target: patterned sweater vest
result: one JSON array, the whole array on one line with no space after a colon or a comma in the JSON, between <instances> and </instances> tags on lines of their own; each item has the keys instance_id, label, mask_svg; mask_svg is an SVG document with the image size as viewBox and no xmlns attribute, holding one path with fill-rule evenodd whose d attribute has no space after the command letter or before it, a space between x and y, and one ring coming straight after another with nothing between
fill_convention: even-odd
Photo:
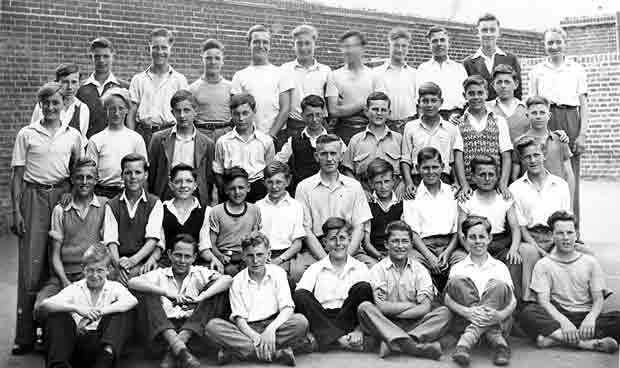
<instances>
[{"instance_id":1,"label":"patterned sweater vest","mask_svg":"<svg viewBox=\"0 0 620 368\"><path fill-rule=\"evenodd\" d=\"M494 157L499 166L501 166L501 159L499 143L499 131L498 126L493 115L489 115L487 121L486 127L480 132L476 131L467 118L459 127L462 136L464 149L463 155L464 157L464 163L467 181L471 184L471 171L470 164L473 158L478 155L487 154Z\"/></svg>"}]
</instances>

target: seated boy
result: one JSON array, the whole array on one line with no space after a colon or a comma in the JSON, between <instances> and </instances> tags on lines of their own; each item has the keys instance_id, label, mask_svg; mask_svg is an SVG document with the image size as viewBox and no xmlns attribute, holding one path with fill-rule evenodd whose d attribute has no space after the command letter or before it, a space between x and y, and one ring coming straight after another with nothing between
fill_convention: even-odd
<instances>
[{"instance_id":1,"label":"seated boy","mask_svg":"<svg viewBox=\"0 0 620 368\"><path fill-rule=\"evenodd\" d=\"M363 332L381 339L380 356L385 357L394 349L406 354L438 360L442 355L441 345L437 340L447 332L451 321L451 314L447 307L442 306L432 310L432 303L435 297L435 289L427 269L409 256L412 246L412 230L404 221L395 221L388 224L386 228L388 256L373 267L370 272L370 276L375 302L363 302L358 309L358 317Z\"/></svg>"},{"instance_id":2,"label":"seated boy","mask_svg":"<svg viewBox=\"0 0 620 368\"><path fill-rule=\"evenodd\" d=\"M210 319L226 315L228 307L227 291L231 283L232 278L201 266L192 266L197 256L197 242L190 234L179 234L172 240L173 246L166 254L170 261L170 267L156 269L129 280L129 288L139 292L138 318L141 322L139 326L148 342L153 342L156 338L164 341L167 351L160 367L171 368L178 366L185 368L200 366L200 362L189 351L187 344L193 336L202 336L204 326Z\"/></svg>"},{"instance_id":3,"label":"seated boy","mask_svg":"<svg viewBox=\"0 0 620 368\"><path fill-rule=\"evenodd\" d=\"M224 203L219 204L213 208L209 216L210 235L213 257L212 263L215 268L223 270L225 274L235 276L244 266L241 251L241 239L254 231L259 231L262 226L260 209L254 204L246 202L246 198L250 189L247 171L239 167L232 167L224 172L223 179L224 188L227 199Z\"/></svg>"},{"instance_id":4,"label":"seated boy","mask_svg":"<svg viewBox=\"0 0 620 368\"><path fill-rule=\"evenodd\" d=\"M271 264L278 265L285 269L292 281L298 282L308 265L314 263L312 255L307 254L298 257L302 246L302 241L306 234L303 224L303 208L301 204L290 196L286 190L291 180L290 170L287 164L275 160L264 169L265 182L269 195L255 203L261 211L262 231L270 240L270 245ZM309 258L311 262L304 263L303 259Z\"/></svg>"},{"instance_id":5,"label":"seated boy","mask_svg":"<svg viewBox=\"0 0 620 368\"><path fill-rule=\"evenodd\" d=\"M277 362L291 366L295 366L295 358L290 344L305 337L308 327L308 322L302 314L293 314L295 306L292 299L286 273L282 268L269 264L270 252L269 240L264 234L256 232L243 239L241 243L243 258L248 267L243 270L234 277L230 291L230 302L231 310L230 321L218 318L209 321L204 332L221 349L218 353L218 363L223 364L230 362L233 356L243 360L256 360L266 362Z\"/></svg>"},{"instance_id":6,"label":"seated boy","mask_svg":"<svg viewBox=\"0 0 620 368\"><path fill-rule=\"evenodd\" d=\"M363 335L359 328L357 313L358 306L365 301L373 302L372 288L369 283L369 270L365 264L348 255L347 251L350 242L353 229L343 218L331 217L323 225L323 232L322 243L328 255L308 268L297 285L293 298L298 312L306 316L309 322L309 328L316 338L320 350L325 350L333 346L348 350L363 351Z\"/></svg>"},{"instance_id":7,"label":"seated boy","mask_svg":"<svg viewBox=\"0 0 620 368\"><path fill-rule=\"evenodd\" d=\"M97 368L112 368L118 362L125 344L132 331L133 317L127 312L137 305L137 299L118 282L106 280L110 271L112 258L108 248L100 243L89 247L83 254L82 261L84 279L69 285L57 294L43 301L40 306L41 311L49 315L46 321L47 345L46 368L92 367Z\"/></svg>"},{"instance_id":8,"label":"seated boy","mask_svg":"<svg viewBox=\"0 0 620 368\"><path fill-rule=\"evenodd\" d=\"M405 200L403 204L403 220L413 229L413 244L412 257L430 270L438 289L442 290L450 267L466 257L466 253L458 247L457 224L458 208L453 189L447 184L442 182L440 178L444 168L441 154L437 149L430 147L425 147L418 152L416 169L422 175L422 181L413 200Z\"/></svg>"},{"instance_id":9,"label":"seated boy","mask_svg":"<svg viewBox=\"0 0 620 368\"><path fill-rule=\"evenodd\" d=\"M605 276L599 263L593 256L576 251L576 235L575 216L565 211L556 211L548 218L548 225L552 230L554 247L550 254L542 259L535 265L532 278L531 289L536 293L537 303L531 303L523 309L519 317L523 328L536 341L538 348L546 348L556 346L563 346L585 350L613 353L617 351L620 338L620 312L616 311L602 313L604 300L609 294L605 288Z\"/></svg>"},{"instance_id":10,"label":"seated boy","mask_svg":"<svg viewBox=\"0 0 620 368\"><path fill-rule=\"evenodd\" d=\"M478 216L468 216L462 224L462 229L470 254L463 260L452 267L446 287L444 304L456 315L453 325L453 329L460 334L456 349L452 356L453 360L461 366L468 366L471 360L470 352L483 335L495 352L493 363L499 366L509 365L510 355L510 349L505 336L507 332L511 316L517 305L517 301L513 294L513 286L511 276L505 264L489 255L488 248L491 241L492 224L485 218Z\"/></svg>"}]
</instances>

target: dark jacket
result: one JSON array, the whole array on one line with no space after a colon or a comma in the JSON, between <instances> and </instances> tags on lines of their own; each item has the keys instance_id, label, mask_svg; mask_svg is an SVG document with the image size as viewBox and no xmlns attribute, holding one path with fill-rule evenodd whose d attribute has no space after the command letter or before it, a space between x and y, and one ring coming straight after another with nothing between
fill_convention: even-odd
<instances>
[{"instance_id":1,"label":"dark jacket","mask_svg":"<svg viewBox=\"0 0 620 368\"><path fill-rule=\"evenodd\" d=\"M95 85L88 83L90 84L82 84L75 96L81 101L87 105L90 111L89 126L88 130L86 133L87 138L89 138L93 135L100 132L107 126L103 104L101 100L101 96L98 91ZM105 83L103 90L103 95L109 88L118 87L128 89L130 84L127 81L117 78L118 84L111 82Z\"/></svg>"},{"instance_id":2,"label":"dark jacket","mask_svg":"<svg viewBox=\"0 0 620 368\"><path fill-rule=\"evenodd\" d=\"M489 89L488 100L494 100L497 96L496 92L493 87L492 71L487 70L484 60L481 56L475 58L471 55L464 59L463 63L468 75L469 76L476 75L480 75L487 81ZM521 68L518 59L515 55L506 52L506 55L496 54L493 68L498 65L503 64L511 66L517 74L518 87L515 91L515 98L522 99L522 89Z\"/></svg>"}]
</instances>

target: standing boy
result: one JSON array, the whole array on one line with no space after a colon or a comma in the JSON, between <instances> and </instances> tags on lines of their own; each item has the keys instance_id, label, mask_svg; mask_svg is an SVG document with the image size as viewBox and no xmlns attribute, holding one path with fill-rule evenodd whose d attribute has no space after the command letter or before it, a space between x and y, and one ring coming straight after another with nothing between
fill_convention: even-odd
<instances>
[{"instance_id":1,"label":"standing boy","mask_svg":"<svg viewBox=\"0 0 620 368\"><path fill-rule=\"evenodd\" d=\"M527 131L529 127L529 121L527 115L527 109L524 103L519 99L514 96L516 90L519 85L515 71L510 65L501 64L494 67L492 74L492 85L497 94L495 99L487 102L487 108L495 114L504 118L508 125L511 141L514 143L516 139Z\"/></svg>"}]
</instances>

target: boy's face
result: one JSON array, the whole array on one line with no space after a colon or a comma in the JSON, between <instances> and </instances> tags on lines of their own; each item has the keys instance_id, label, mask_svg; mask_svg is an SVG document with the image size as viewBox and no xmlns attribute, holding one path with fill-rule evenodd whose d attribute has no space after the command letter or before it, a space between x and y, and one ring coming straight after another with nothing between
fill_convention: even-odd
<instances>
[{"instance_id":1,"label":"boy's face","mask_svg":"<svg viewBox=\"0 0 620 368\"><path fill-rule=\"evenodd\" d=\"M517 88L517 84L512 75L508 74L497 74L493 82L494 89L496 90L497 94L500 99L506 99L514 97L514 92Z\"/></svg>"},{"instance_id":2,"label":"boy's face","mask_svg":"<svg viewBox=\"0 0 620 368\"><path fill-rule=\"evenodd\" d=\"M106 107L106 113L107 121L108 125L113 126L119 126L124 125L128 109L123 99L117 96L111 96L108 100Z\"/></svg>"},{"instance_id":3,"label":"boy's face","mask_svg":"<svg viewBox=\"0 0 620 368\"><path fill-rule=\"evenodd\" d=\"M542 104L535 104L527 107L527 115L529 119L531 127L535 129L545 129L550 118L550 113L549 109L546 105Z\"/></svg>"},{"instance_id":4,"label":"boy's face","mask_svg":"<svg viewBox=\"0 0 620 368\"><path fill-rule=\"evenodd\" d=\"M138 192L142 190L146 181L148 177L148 174L144 167L144 162L140 161L133 161L129 162L126 162L122 171L122 175L125 189L134 192Z\"/></svg>"},{"instance_id":5,"label":"boy's face","mask_svg":"<svg viewBox=\"0 0 620 368\"><path fill-rule=\"evenodd\" d=\"M520 155L522 165L526 168L528 173L534 174L534 175L542 173L544 170L544 153L540 145L536 144L534 145L530 145L524 148Z\"/></svg>"},{"instance_id":6,"label":"boy's face","mask_svg":"<svg viewBox=\"0 0 620 368\"><path fill-rule=\"evenodd\" d=\"M244 132L251 128L253 124L255 112L249 104L243 104L231 110L231 114L233 122L237 131L241 131Z\"/></svg>"},{"instance_id":7,"label":"boy's face","mask_svg":"<svg viewBox=\"0 0 620 368\"><path fill-rule=\"evenodd\" d=\"M369 104L365 109L366 116L369 120L369 123L377 127L384 126L388 117L390 113L390 109L389 102L384 100L372 100Z\"/></svg>"},{"instance_id":8,"label":"boy's face","mask_svg":"<svg viewBox=\"0 0 620 368\"><path fill-rule=\"evenodd\" d=\"M350 243L350 234L344 229L335 229L329 230L327 234L324 235L323 240L323 245L327 253L333 258L337 260L341 260L346 258L347 254L347 250Z\"/></svg>"},{"instance_id":9,"label":"boy's face","mask_svg":"<svg viewBox=\"0 0 620 368\"><path fill-rule=\"evenodd\" d=\"M271 199L274 200L278 200L283 197L287 193L286 189L290 183L290 177L288 177L283 173L277 173L270 177L265 179L265 185Z\"/></svg>"},{"instance_id":10,"label":"boy's face","mask_svg":"<svg viewBox=\"0 0 620 368\"><path fill-rule=\"evenodd\" d=\"M557 56L562 56L564 53L565 44L565 40L563 39L562 35L556 32L547 32L544 39L544 44L545 50L548 56L552 57Z\"/></svg>"},{"instance_id":11,"label":"boy's face","mask_svg":"<svg viewBox=\"0 0 620 368\"><path fill-rule=\"evenodd\" d=\"M431 48L432 56L439 58L443 58L448 55L449 45L449 37L447 33L442 31L443 32L436 32L430 35L429 43Z\"/></svg>"},{"instance_id":12,"label":"boy's face","mask_svg":"<svg viewBox=\"0 0 620 368\"><path fill-rule=\"evenodd\" d=\"M183 275L188 273L191 266L196 258L195 249L196 245L188 243L181 241L174 244L173 250L168 250L168 255L171 262L171 267L174 274L179 275Z\"/></svg>"},{"instance_id":13,"label":"boy's face","mask_svg":"<svg viewBox=\"0 0 620 368\"><path fill-rule=\"evenodd\" d=\"M62 85L61 94L65 97L74 97L77 92L80 86L79 73L73 73L62 77L57 81Z\"/></svg>"},{"instance_id":14,"label":"boy's face","mask_svg":"<svg viewBox=\"0 0 620 368\"><path fill-rule=\"evenodd\" d=\"M81 167L75 170L72 174L71 179L73 187L74 193L77 197L85 198L89 197L93 194L95 186L97 182L97 168L92 166L88 166L86 167Z\"/></svg>"},{"instance_id":15,"label":"boy's face","mask_svg":"<svg viewBox=\"0 0 620 368\"><path fill-rule=\"evenodd\" d=\"M431 159L423 161L417 165L417 171L421 174L423 182L427 187L433 185L440 183L440 176L444 166L442 162L437 159Z\"/></svg>"},{"instance_id":16,"label":"boy's face","mask_svg":"<svg viewBox=\"0 0 620 368\"><path fill-rule=\"evenodd\" d=\"M430 94L426 94L420 96L418 100L419 104L419 109L424 117L431 118L435 118L439 113L439 111L443 103L443 99L436 95Z\"/></svg>"},{"instance_id":17,"label":"boy's face","mask_svg":"<svg viewBox=\"0 0 620 368\"><path fill-rule=\"evenodd\" d=\"M193 126L197 114L195 108L189 100L181 100L175 104L174 108L171 110L174 117L177 123L177 128L188 128Z\"/></svg>"},{"instance_id":18,"label":"boy's face","mask_svg":"<svg viewBox=\"0 0 620 368\"><path fill-rule=\"evenodd\" d=\"M405 62L408 53L409 47L409 40L405 38L401 37L396 39L389 42L389 50L391 59L401 62Z\"/></svg>"},{"instance_id":19,"label":"boy's face","mask_svg":"<svg viewBox=\"0 0 620 368\"><path fill-rule=\"evenodd\" d=\"M314 131L322 129L325 116L325 112L323 108L320 107L306 106L302 113L302 118L303 118L307 128Z\"/></svg>"},{"instance_id":20,"label":"boy's face","mask_svg":"<svg viewBox=\"0 0 620 368\"><path fill-rule=\"evenodd\" d=\"M158 36L152 38L150 45L150 53L153 65L163 65L168 63L169 58L171 50L171 45L167 37L162 36Z\"/></svg>"},{"instance_id":21,"label":"boy's face","mask_svg":"<svg viewBox=\"0 0 620 368\"><path fill-rule=\"evenodd\" d=\"M205 51L202 56L203 63L207 73L220 74L223 64L223 54L222 50L216 48L212 48Z\"/></svg>"},{"instance_id":22,"label":"boy's face","mask_svg":"<svg viewBox=\"0 0 620 368\"><path fill-rule=\"evenodd\" d=\"M270 46L270 34L267 32L253 32L251 36L250 46L251 50L251 55L253 59L267 60L269 56Z\"/></svg>"},{"instance_id":23,"label":"boy's face","mask_svg":"<svg viewBox=\"0 0 620 368\"><path fill-rule=\"evenodd\" d=\"M313 35L307 34L299 34L294 40L294 48L295 54L298 59L307 59L314 58L315 48L315 41L312 36Z\"/></svg>"},{"instance_id":24,"label":"boy's face","mask_svg":"<svg viewBox=\"0 0 620 368\"><path fill-rule=\"evenodd\" d=\"M485 46L492 45L494 46L500 34L500 28L498 22L492 20L487 21L481 21L477 27L478 35L480 42L483 47Z\"/></svg>"},{"instance_id":25,"label":"boy's face","mask_svg":"<svg viewBox=\"0 0 620 368\"><path fill-rule=\"evenodd\" d=\"M465 98L469 104L471 110L478 111L482 110L487 106L485 105L488 93L486 87L476 84L470 84L467 88L464 94Z\"/></svg>"},{"instance_id":26,"label":"boy's face","mask_svg":"<svg viewBox=\"0 0 620 368\"><path fill-rule=\"evenodd\" d=\"M105 74L109 73L111 69L113 62L114 56L113 51L109 48L96 48L91 51L90 55L91 61L94 64L95 72Z\"/></svg>"},{"instance_id":27,"label":"boy's face","mask_svg":"<svg viewBox=\"0 0 620 368\"><path fill-rule=\"evenodd\" d=\"M497 170L495 165L477 165L474 171L472 179L475 184L477 185L478 189L484 192L489 192L495 190L498 181Z\"/></svg>"},{"instance_id":28,"label":"boy's face","mask_svg":"<svg viewBox=\"0 0 620 368\"><path fill-rule=\"evenodd\" d=\"M173 179L169 183L170 188L175 198L180 199L187 199L191 197L196 189L197 185L196 181L193 176L191 172L185 170L181 171L178 171Z\"/></svg>"},{"instance_id":29,"label":"boy's face","mask_svg":"<svg viewBox=\"0 0 620 368\"><path fill-rule=\"evenodd\" d=\"M247 179L240 177L233 180L225 186L225 191L229 199L233 204L238 205L242 204L245 200L250 189L250 187Z\"/></svg>"},{"instance_id":30,"label":"boy's face","mask_svg":"<svg viewBox=\"0 0 620 368\"><path fill-rule=\"evenodd\" d=\"M87 286L90 289L100 289L105 283L109 274L109 263L106 259L102 261L96 262L85 265L83 270Z\"/></svg>"},{"instance_id":31,"label":"boy's face","mask_svg":"<svg viewBox=\"0 0 620 368\"><path fill-rule=\"evenodd\" d=\"M575 226L572 221L557 221L554 225L552 233L553 239L554 244L557 251L564 253L572 253L575 249L575 244L577 236Z\"/></svg>"},{"instance_id":32,"label":"boy's face","mask_svg":"<svg viewBox=\"0 0 620 368\"><path fill-rule=\"evenodd\" d=\"M386 200L390 198L393 192L394 184L393 172L388 172L376 175L371 181L372 187L378 198Z\"/></svg>"},{"instance_id":33,"label":"boy's face","mask_svg":"<svg viewBox=\"0 0 620 368\"><path fill-rule=\"evenodd\" d=\"M341 49L343 53L344 57L346 61L361 61L364 49L364 48L361 44L361 40L356 36L352 36L342 41L341 45Z\"/></svg>"},{"instance_id":34,"label":"boy's face","mask_svg":"<svg viewBox=\"0 0 620 368\"><path fill-rule=\"evenodd\" d=\"M247 266L249 271L253 273L259 273L264 270L268 259L270 259L270 251L266 249L265 245L262 243L256 245L245 248L242 252L242 257Z\"/></svg>"},{"instance_id":35,"label":"boy's face","mask_svg":"<svg viewBox=\"0 0 620 368\"><path fill-rule=\"evenodd\" d=\"M317 149L314 154L316 159L319 164L321 170L325 173L333 173L337 171L340 163L342 159L342 149L341 142L332 142L328 143L317 145Z\"/></svg>"},{"instance_id":36,"label":"boy's face","mask_svg":"<svg viewBox=\"0 0 620 368\"><path fill-rule=\"evenodd\" d=\"M60 119L60 113L64 105L63 97L60 93L56 93L52 95L45 98L39 102L41 107L42 112L45 120L48 121L55 121Z\"/></svg>"},{"instance_id":37,"label":"boy's face","mask_svg":"<svg viewBox=\"0 0 620 368\"><path fill-rule=\"evenodd\" d=\"M394 261L402 261L407 259L412 247L412 243L410 235L407 231L395 230L397 231L391 231L386 240L386 246L390 259Z\"/></svg>"},{"instance_id":38,"label":"boy's face","mask_svg":"<svg viewBox=\"0 0 620 368\"><path fill-rule=\"evenodd\" d=\"M491 235L487 231L484 225L480 224L472 227L468 231L466 237L466 241L468 244L470 249L470 253L474 256L480 257L486 255L488 247L491 241Z\"/></svg>"}]
</instances>

